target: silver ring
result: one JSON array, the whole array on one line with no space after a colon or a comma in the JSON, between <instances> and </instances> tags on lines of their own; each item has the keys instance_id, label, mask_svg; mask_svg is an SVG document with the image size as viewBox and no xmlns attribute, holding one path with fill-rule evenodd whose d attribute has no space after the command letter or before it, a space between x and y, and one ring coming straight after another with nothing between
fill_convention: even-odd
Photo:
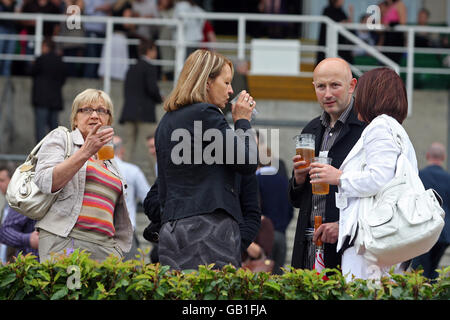
<instances>
[{"instance_id":1,"label":"silver ring","mask_svg":"<svg viewBox=\"0 0 450 320\"><path fill-rule=\"evenodd\" d=\"M318 173L316 173L316 178L319 179L320 179L320 177Z\"/></svg>"},{"instance_id":2,"label":"silver ring","mask_svg":"<svg viewBox=\"0 0 450 320\"><path fill-rule=\"evenodd\" d=\"M250 103L250 107L253 106L254 102L252 100Z\"/></svg>"}]
</instances>

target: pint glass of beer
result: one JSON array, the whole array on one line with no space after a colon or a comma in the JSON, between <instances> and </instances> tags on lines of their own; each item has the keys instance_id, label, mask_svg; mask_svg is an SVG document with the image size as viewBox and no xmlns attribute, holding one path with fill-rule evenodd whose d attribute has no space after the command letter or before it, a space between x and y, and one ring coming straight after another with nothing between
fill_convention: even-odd
<instances>
[{"instance_id":1,"label":"pint glass of beer","mask_svg":"<svg viewBox=\"0 0 450 320\"><path fill-rule=\"evenodd\" d=\"M307 161L306 165L297 167L301 169L309 167L310 164L315 153L315 136L312 134L301 134L296 136L295 135L294 139L296 146L296 155L300 155L302 161Z\"/></svg>"},{"instance_id":2,"label":"pint glass of beer","mask_svg":"<svg viewBox=\"0 0 450 320\"><path fill-rule=\"evenodd\" d=\"M325 183L312 183L312 193L318 195L327 195L329 192L329 184ZM332 161L332 158L326 157L314 157L311 162L316 162L330 165Z\"/></svg>"},{"instance_id":3,"label":"pint glass of beer","mask_svg":"<svg viewBox=\"0 0 450 320\"><path fill-rule=\"evenodd\" d=\"M114 150L113 146L112 139L109 141L98 150L97 156L99 160L109 160L114 158ZM99 128L98 131L101 131L108 128L111 128L111 126L103 126Z\"/></svg>"}]
</instances>

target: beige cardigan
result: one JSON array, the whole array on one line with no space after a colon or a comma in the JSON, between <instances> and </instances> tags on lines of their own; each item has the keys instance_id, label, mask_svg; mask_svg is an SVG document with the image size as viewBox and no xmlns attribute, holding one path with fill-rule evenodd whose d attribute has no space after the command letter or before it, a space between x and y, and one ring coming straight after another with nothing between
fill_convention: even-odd
<instances>
[{"instance_id":1,"label":"beige cardigan","mask_svg":"<svg viewBox=\"0 0 450 320\"><path fill-rule=\"evenodd\" d=\"M55 192L58 196L55 202L50 208L47 214L41 220L37 222L36 227L47 231L62 237L67 237L74 226L81 210L85 187L86 173L87 162L83 166L63 188ZM55 130L52 134L48 135L41 147L37 155L38 159L34 181L43 193L51 193L53 168L58 164L64 161L66 134L61 130ZM122 193L115 208L114 215L114 221L115 233L114 238L123 252L128 252L131 247L133 231L125 201L125 194L126 184L119 172L119 170L114 160L105 161L106 167L114 174L119 177L124 188ZM80 131L76 128L71 134L73 145L73 152L77 152L84 143L84 140Z\"/></svg>"}]
</instances>

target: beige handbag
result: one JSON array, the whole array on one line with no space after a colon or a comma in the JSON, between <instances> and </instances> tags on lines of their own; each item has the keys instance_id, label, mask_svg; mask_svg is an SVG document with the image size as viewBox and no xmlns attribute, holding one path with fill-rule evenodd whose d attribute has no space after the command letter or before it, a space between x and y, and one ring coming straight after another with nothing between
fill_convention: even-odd
<instances>
[{"instance_id":1,"label":"beige handbag","mask_svg":"<svg viewBox=\"0 0 450 320\"><path fill-rule=\"evenodd\" d=\"M28 156L25 162L15 170L7 189L6 198L10 207L14 210L34 220L40 220L45 216L49 209L56 199L59 192L48 194L43 194L34 182L35 170L38 159L37 154L46 137L54 131L52 131L37 144ZM72 149L72 142L69 130L66 127L60 126L53 130L63 130L67 136L65 152L65 160L71 155Z\"/></svg>"}]
</instances>

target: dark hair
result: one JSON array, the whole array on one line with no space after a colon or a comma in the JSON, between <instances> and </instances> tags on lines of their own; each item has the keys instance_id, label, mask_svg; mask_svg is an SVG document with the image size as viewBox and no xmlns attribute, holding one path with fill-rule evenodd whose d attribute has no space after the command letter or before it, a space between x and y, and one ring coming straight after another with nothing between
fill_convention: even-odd
<instances>
[{"instance_id":1,"label":"dark hair","mask_svg":"<svg viewBox=\"0 0 450 320\"><path fill-rule=\"evenodd\" d=\"M139 49L139 54L142 55L146 55L148 50L155 48L155 43L151 40L146 39L142 39L140 40Z\"/></svg>"},{"instance_id":2,"label":"dark hair","mask_svg":"<svg viewBox=\"0 0 450 320\"><path fill-rule=\"evenodd\" d=\"M45 37L45 39L43 41L43 45L47 46L50 52L54 52L56 47L55 43L52 39L51 37Z\"/></svg>"},{"instance_id":3,"label":"dark hair","mask_svg":"<svg viewBox=\"0 0 450 320\"><path fill-rule=\"evenodd\" d=\"M329 0L329 2L328 0L329 6L336 7L337 4L339 0Z\"/></svg>"},{"instance_id":4,"label":"dark hair","mask_svg":"<svg viewBox=\"0 0 450 320\"><path fill-rule=\"evenodd\" d=\"M12 176L16 168L16 167L12 162L8 161L8 162L0 164L0 172L2 171L6 171L7 173L9 178L12 178Z\"/></svg>"},{"instance_id":5,"label":"dark hair","mask_svg":"<svg viewBox=\"0 0 450 320\"><path fill-rule=\"evenodd\" d=\"M422 8L418 11L420 12L418 13L423 12L428 16L426 17L430 17L430 13L428 9L424 8Z\"/></svg>"},{"instance_id":6,"label":"dark hair","mask_svg":"<svg viewBox=\"0 0 450 320\"><path fill-rule=\"evenodd\" d=\"M355 110L365 122L370 122L379 115L384 114L388 115L394 118L401 124L406 118L408 110L408 106L406 90L405 86L402 80L396 72L389 68L384 67L370 70L362 75L359 79L356 88L354 106Z\"/></svg>"}]
</instances>

